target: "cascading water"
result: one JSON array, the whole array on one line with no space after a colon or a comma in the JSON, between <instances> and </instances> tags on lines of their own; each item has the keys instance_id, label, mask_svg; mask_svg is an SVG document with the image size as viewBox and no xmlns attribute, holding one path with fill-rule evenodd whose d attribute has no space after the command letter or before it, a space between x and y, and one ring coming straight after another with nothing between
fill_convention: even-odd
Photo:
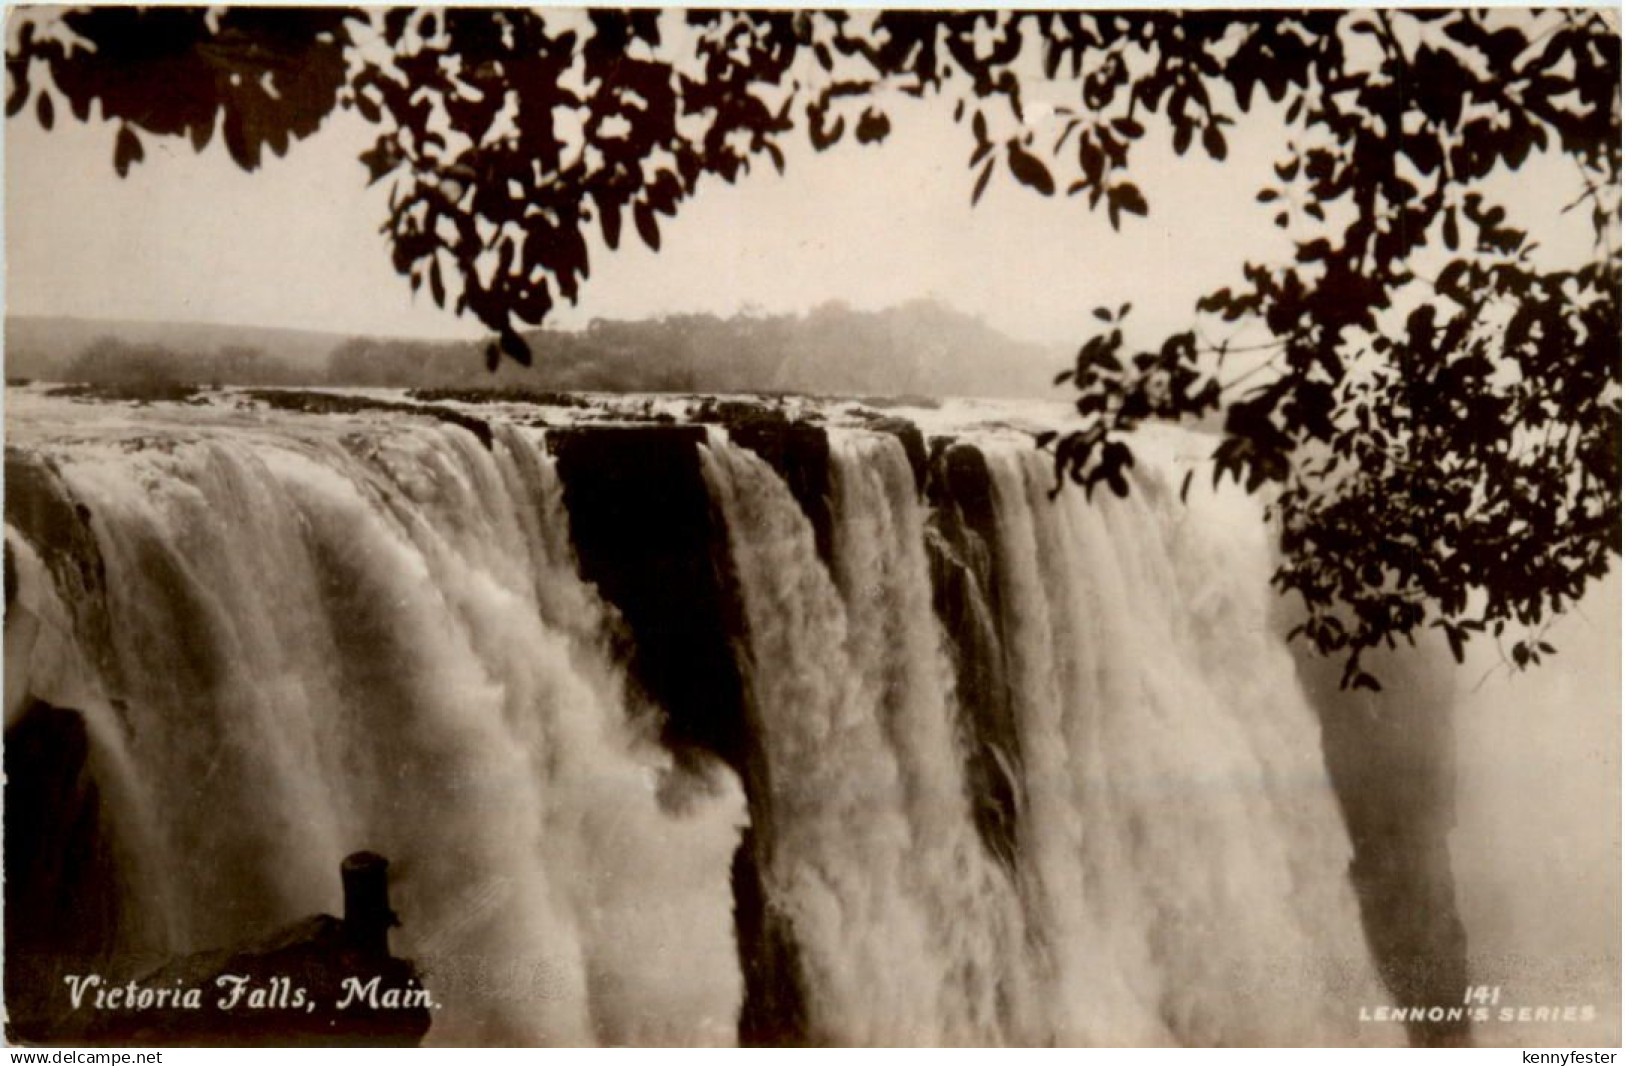
<instances>
[{"instance_id":1,"label":"cascading water","mask_svg":"<svg viewBox=\"0 0 1625 1066\"><path fill-rule=\"evenodd\" d=\"M263 440L226 434L137 452L77 451L58 459L64 489L89 512L105 574L111 657L100 686L124 710L116 760L133 778L119 784L155 813L153 836L133 843L161 882L149 893L162 907L139 918L165 951L199 950L334 904L336 864L347 851L369 846L395 860L404 952L421 956L442 1011L435 1039L566 1043L728 1040L738 1003L726 870L742 815L737 789L722 775L680 786L662 780L677 772L648 739L646 713L629 706L617 669L601 652L601 608L573 571L550 463L535 437L509 427L490 453L460 429L415 427L338 440ZM125 831L125 811L110 810L110 821ZM661 800L682 790L682 812Z\"/></svg>"},{"instance_id":2,"label":"cascading water","mask_svg":"<svg viewBox=\"0 0 1625 1066\"><path fill-rule=\"evenodd\" d=\"M951 716L948 669L932 616L920 510L912 474L895 440L837 435L832 442L837 522L833 576L818 559L812 527L767 463L727 444L711 448L705 458L706 477L722 506L744 603L748 692L763 734L775 845L766 877L770 897L789 917L806 966L813 1039L863 1044L921 1041L1006 1042L1034 1034L1004 1013L1027 1005L1000 986L1025 982L1025 949L1014 897L974 836Z\"/></svg>"},{"instance_id":3,"label":"cascading water","mask_svg":"<svg viewBox=\"0 0 1625 1066\"><path fill-rule=\"evenodd\" d=\"M23 393L22 439L13 433L7 513L19 608L7 616L7 726L30 696L83 714L120 876L119 952L198 950L335 904L338 859L363 846L393 859L400 953L419 957L437 1003L431 1041L586 1043L729 1042L760 973L747 925L768 921L792 949L769 966L800 1001L797 1040L865 1044L1365 1042L1397 1034L1355 1021L1358 1004L1381 1002L1346 873L1350 850L1294 666L1267 622L1267 557L1259 516L1240 498L1175 499L1177 437L1149 435L1131 497L1051 495L1050 465L1019 434L962 428L953 435L983 473L984 500L963 498L888 430L829 427L817 508L780 455L719 430L670 442L695 469L712 556L697 566L724 603L714 635L738 669L737 706L688 706L626 653L663 637L626 589L586 580L582 492L611 490L562 468L552 433L508 409L491 408L488 445L465 428L407 415L104 409L102 433L60 432L66 405ZM711 718L694 736L750 735L711 757L663 732L663 715ZM961 568L955 620L946 615L945 566ZM51 523L82 525L73 564Z\"/></svg>"},{"instance_id":4,"label":"cascading water","mask_svg":"<svg viewBox=\"0 0 1625 1066\"><path fill-rule=\"evenodd\" d=\"M1290 660L1261 621L1268 582L1261 523L1253 515L1221 515L1210 498L1170 505L1171 486L1159 473L1141 473L1128 500L1067 493L1051 502L1052 472L1040 457L1003 448L988 455L1001 530L999 568L1006 577L1006 633L1016 652L1014 681L1026 771L1029 885L1067 1004L1056 1027L1077 1026L1065 1038L1099 1042L1227 1044L1272 1040L1356 1039L1341 1003L1379 999L1367 971L1352 895L1340 876L1348 854L1325 778L1314 721L1294 683Z\"/></svg>"}]
</instances>

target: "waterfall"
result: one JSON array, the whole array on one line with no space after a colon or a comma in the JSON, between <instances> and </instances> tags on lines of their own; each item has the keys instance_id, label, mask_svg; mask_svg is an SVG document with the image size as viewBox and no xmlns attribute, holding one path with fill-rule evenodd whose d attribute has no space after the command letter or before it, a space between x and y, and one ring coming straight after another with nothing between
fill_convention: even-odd
<instances>
[{"instance_id":1,"label":"waterfall","mask_svg":"<svg viewBox=\"0 0 1625 1066\"><path fill-rule=\"evenodd\" d=\"M857 1044L1008 1041L1019 1035L1006 1029L998 984L1022 977L1024 949L1019 909L974 836L953 726L948 668L932 615L920 509L909 469L896 440L838 435L833 442L837 523L833 574L819 562L812 526L767 463L735 447L712 447L705 457L706 476L726 516L730 550L739 575L748 640L746 679L765 745L775 849L766 875L770 897L790 917L807 968L814 1039Z\"/></svg>"},{"instance_id":2,"label":"waterfall","mask_svg":"<svg viewBox=\"0 0 1625 1066\"><path fill-rule=\"evenodd\" d=\"M810 524L767 463L735 448L710 448L704 466L724 513L746 613L748 687L766 742L775 848L768 874L770 893L788 914L809 975L814 1039L849 1042L1241 1043L1268 1040L1360 1039L1348 1002L1383 1001L1369 970L1352 893L1340 875L1350 856L1320 759L1316 724L1297 689L1290 658L1262 625L1268 581L1259 519L1241 541L1201 535L1203 521L1230 528L1235 517L1168 505L1169 486L1146 476L1130 501L1049 495L1054 475L1030 446L988 444L997 519L997 561L1025 781L1015 868L1006 873L975 836L944 636L931 612L921 504L901 448L890 436L833 433L834 565L820 565Z\"/></svg>"},{"instance_id":3,"label":"waterfall","mask_svg":"<svg viewBox=\"0 0 1625 1066\"><path fill-rule=\"evenodd\" d=\"M1318 725L1271 624L1262 518L1245 498L1199 493L1178 501L1180 436L1148 433L1130 498L1053 491L1053 470L1026 436L970 426L931 442L885 427L538 426L506 410L491 418L488 437L394 408L389 413L258 416L108 408L105 436L31 430L7 452L7 541L18 606L7 613L7 729L34 698L85 716L104 820L119 857L120 953L158 955L215 947L315 911L335 911L340 857L366 847L393 860L398 953L419 958L438 1007L429 1039L446 1043L725 1043L748 1035L744 1014L783 1009L782 1038L838 1044L1186 1044L1392 1041L1393 1030L1357 1021L1359 1005L1382 1003L1347 874L1351 848L1324 769ZM661 456L658 475L624 467L633 446Z\"/></svg>"},{"instance_id":4,"label":"waterfall","mask_svg":"<svg viewBox=\"0 0 1625 1066\"><path fill-rule=\"evenodd\" d=\"M1064 1004L1087 1004L1056 1021L1075 1025L1067 1041L1210 1044L1360 1039L1343 1004L1383 999L1370 975L1352 894L1342 876L1350 854L1321 765L1317 727L1294 680L1290 658L1261 620L1268 591L1261 521L1219 513L1246 502L1197 496L1188 508L1172 499L1170 466L1139 476L1128 500L1066 492L1052 502L1053 474L1042 457L1004 447L988 454L999 523L999 569L1006 577L1005 629L1012 647L1027 796L1025 864Z\"/></svg>"},{"instance_id":5,"label":"waterfall","mask_svg":"<svg viewBox=\"0 0 1625 1066\"><path fill-rule=\"evenodd\" d=\"M574 573L550 460L536 437L509 426L489 453L459 429L419 427L349 442L215 438L129 454L76 453L59 461L63 486L89 512L104 569L112 652L102 683L123 710L122 764L158 831L135 845L161 880L151 924L171 952L211 947L316 910L336 911L338 860L364 846L394 859L402 953L420 955L442 1011L432 1035L448 1042L680 1042L729 1040L738 1002L726 869L743 815L737 788L722 773L686 783L649 737L649 709L634 707L604 646L605 611Z\"/></svg>"}]
</instances>

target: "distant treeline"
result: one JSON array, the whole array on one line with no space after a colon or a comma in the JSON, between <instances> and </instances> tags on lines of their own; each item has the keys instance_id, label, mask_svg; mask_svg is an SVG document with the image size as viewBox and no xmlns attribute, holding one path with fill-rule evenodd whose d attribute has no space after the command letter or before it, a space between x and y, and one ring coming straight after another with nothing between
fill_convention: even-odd
<instances>
[{"instance_id":1,"label":"distant treeline","mask_svg":"<svg viewBox=\"0 0 1625 1066\"><path fill-rule=\"evenodd\" d=\"M126 342L114 337L101 337L67 361L60 374L66 382L127 385L297 385L310 383L311 373L288 361L276 358L253 346L227 345L210 352L178 351L155 342Z\"/></svg>"},{"instance_id":2,"label":"distant treeline","mask_svg":"<svg viewBox=\"0 0 1625 1066\"><path fill-rule=\"evenodd\" d=\"M584 331L540 330L528 335L535 363L527 369L505 359L495 373L488 370L483 342L421 342L372 338L337 339L324 364L285 359L261 346L226 344L203 350L181 350L156 340L130 342L105 335L74 353L59 352L46 366L31 358L25 374L74 382L128 384L392 386L417 388L635 392L787 392L847 395L1040 396L1052 394L1051 379L1067 360L1065 352L1013 340L976 319L932 301L917 301L882 311L866 313L832 302L803 315L675 315L640 321L596 320ZM23 371L8 356L8 375Z\"/></svg>"}]
</instances>

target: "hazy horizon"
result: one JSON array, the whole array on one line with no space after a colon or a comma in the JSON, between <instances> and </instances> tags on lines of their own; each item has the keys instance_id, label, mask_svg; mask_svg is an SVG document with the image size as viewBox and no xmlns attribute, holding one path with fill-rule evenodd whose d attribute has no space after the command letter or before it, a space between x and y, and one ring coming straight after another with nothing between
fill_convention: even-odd
<instances>
[{"instance_id":1,"label":"hazy horizon","mask_svg":"<svg viewBox=\"0 0 1625 1066\"><path fill-rule=\"evenodd\" d=\"M6 375L11 380L162 389L179 385L356 386L567 391L789 392L810 394L1058 397L1054 374L1069 362L1070 350L1019 340L939 300L914 300L876 312L832 300L805 313L701 314L595 320L589 328L547 327L529 331L535 364L486 366L483 338L431 339L215 323L14 315L6 317Z\"/></svg>"},{"instance_id":2,"label":"hazy horizon","mask_svg":"<svg viewBox=\"0 0 1625 1066\"><path fill-rule=\"evenodd\" d=\"M90 313L43 313L21 312L6 306L1 312L6 323L61 321L87 325L198 328L230 330L280 332L397 342L453 343L483 340L491 334L482 328L466 334L432 336L410 333L358 333L318 326L287 325L265 321L239 321L202 318L188 319L126 315L107 316ZM724 320L740 317L805 316L831 304L845 304L844 300L832 299L803 309L767 310L757 307L742 307L731 313L704 311L660 311L638 316L599 316L594 319L566 322L549 319L538 325L521 327L522 333L547 330L572 333L586 332L596 322L654 322L664 318L687 314L699 315L710 314ZM917 297L884 306L853 309L880 314L899 310L913 303L933 303L953 313L976 319L1015 342L1047 347L1067 343L1010 333L975 313L950 301L933 297Z\"/></svg>"}]
</instances>

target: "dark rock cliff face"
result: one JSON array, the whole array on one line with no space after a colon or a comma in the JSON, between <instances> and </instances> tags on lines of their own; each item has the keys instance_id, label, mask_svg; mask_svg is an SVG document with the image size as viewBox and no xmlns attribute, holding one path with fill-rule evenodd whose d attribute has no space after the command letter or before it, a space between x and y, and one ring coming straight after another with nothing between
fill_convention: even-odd
<instances>
[{"instance_id":1,"label":"dark rock cliff face","mask_svg":"<svg viewBox=\"0 0 1625 1066\"><path fill-rule=\"evenodd\" d=\"M734 426L730 431L732 442L751 451L770 465L784 482L811 523L819 556L827 566L831 562L833 547L833 523L830 476L830 449L827 434L822 427L800 423L777 425L757 421Z\"/></svg>"},{"instance_id":2,"label":"dark rock cliff face","mask_svg":"<svg viewBox=\"0 0 1625 1066\"><path fill-rule=\"evenodd\" d=\"M714 514L696 451L706 438L702 426L591 426L551 432L548 443L556 458L582 575L617 609L629 628L627 654L635 680L668 711L666 739L674 748L696 747L716 754L745 776L753 738L746 726L743 684L731 646L740 626L720 517Z\"/></svg>"},{"instance_id":3,"label":"dark rock cliff face","mask_svg":"<svg viewBox=\"0 0 1625 1066\"><path fill-rule=\"evenodd\" d=\"M930 455L924 435L918 426L908 420L889 416L869 415L867 419L869 429L875 432L886 433L896 437L902 446L914 474L917 489L924 494L930 471Z\"/></svg>"},{"instance_id":4,"label":"dark rock cliff face","mask_svg":"<svg viewBox=\"0 0 1625 1066\"><path fill-rule=\"evenodd\" d=\"M110 643L108 639L104 566L91 524L92 512L74 497L52 466L46 461L7 448L4 471L5 501L5 522L23 536L51 572L53 582L76 617L77 630L84 638L85 648L104 668L110 664ZM8 573L7 606L13 594Z\"/></svg>"},{"instance_id":5,"label":"dark rock cliff face","mask_svg":"<svg viewBox=\"0 0 1625 1066\"><path fill-rule=\"evenodd\" d=\"M967 777L976 827L987 850L1008 866L1013 866L1018 842L1018 815L1022 802L1021 752L999 628L1001 604L993 550L997 535L990 477L984 456L972 446L939 439L934 443L926 489L931 510L927 535L935 611L948 638L967 757Z\"/></svg>"},{"instance_id":6,"label":"dark rock cliff face","mask_svg":"<svg viewBox=\"0 0 1625 1066\"><path fill-rule=\"evenodd\" d=\"M809 1042L808 997L792 927L786 917L776 911L766 897L761 871L767 859L766 835L752 826L745 829L731 869L736 931L744 989L737 1034L742 1047L806 1046Z\"/></svg>"},{"instance_id":7,"label":"dark rock cliff face","mask_svg":"<svg viewBox=\"0 0 1625 1066\"><path fill-rule=\"evenodd\" d=\"M1326 765L1348 826L1354 852L1350 870L1367 938L1380 975L1400 1006L1460 1006L1468 984L1466 934L1459 913L1448 839L1455 822L1455 743L1449 687L1443 672L1419 653L1389 656L1367 664L1383 680L1383 693L1339 691L1340 662L1320 657L1295 644L1300 677L1321 721ZM1408 1036L1415 1046L1463 1046L1472 1041L1468 1022L1408 1022Z\"/></svg>"},{"instance_id":8,"label":"dark rock cliff face","mask_svg":"<svg viewBox=\"0 0 1625 1066\"><path fill-rule=\"evenodd\" d=\"M761 879L773 846L768 773L734 650L747 637L720 517L713 509L697 457L705 430L693 425L591 425L550 432L583 576L616 608L626 625L624 653L637 683L668 713L664 737L675 749L713 752L737 771L743 781L752 820L734 859L732 874L736 930L746 989L738 1031L743 1044L804 1044L808 1038L807 1001L792 929L771 907ZM1022 761L1001 635L1001 605L995 546L998 531L987 464L976 447L940 439L930 452L917 426L884 416L871 420L870 429L899 437L929 508L927 539L935 610L951 645L971 802L979 834L989 853L1012 866L1018 845ZM822 559L831 561L833 530L830 445L825 430L755 404L731 403L700 414L727 427L734 443L753 452L777 472L810 521Z\"/></svg>"},{"instance_id":9,"label":"dark rock cliff face","mask_svg":"<svg viewBox=\"0 0 1625 1066\"><path fill-rule=\"evenodd\" d=\"M664 739L678 751L698 749L718 755L742 777L751 818L732 866L736 932L746 992L739 1024L740 1042L749 1045L796 1045L808 1042L807 998L790 923L772 908L762 880L773 846L768 771L734 651L746 637L721 517L714 511L696 451L706 438L702 425L595 425L553 430L548 437L563 482L572 535L583 574L618 611L627 627L625 652L637 683L668 712ZM829 440L822 426L791 421L769 405L731 401L698 412L697 418L726 426L734 443L755 453L783 480L812 525L819 554L828 564L834 547ZM880 419L874 428L900 436L920 485L926 476L924 442L915 426L893 419Z\"/></svg>"},{"instance_id":10,"label":"dark rock cliff face","mask_svg":"<svg viewBox=\"0 0 1625 1066\"><path fill-rule=\"evenodd\" d=\"M753 827L743 837L732 867L736 930L746 993L738 1031L744 1044L805 1044L805 993L788 921L770 907L761 877L772 848L767 769L733 649L745 634L721 516L715 513L699 464L698 447L706 438L700 426L590 426L552 432L548 439L557 461L581 572L618 611L629 629L627 653L635 680L666 710L665 739L676 751L699 749L719 756L741 776ZM827 444L817 430L821 454L806 436L758 436L757 445L775 464L794 471L795 482L813 506L826 495L817 484L827 480ZM822 518L828 529L827 499Z\"/></svg>"},{"instance_id":11,"label":"dark rock cliff face","mask_svg":"<svg viewBox=\"0 0 1625 1066\"><path fill-rule=\"evenodd\" d=\"M487 422L452 408L429 404L412 404L353 395L278 389L250 390L245 395L272 409L314 414L345 414L376 412L431 418L467 430L488 450L493 446L493 432Z\"/></svg>"},{"instance_id":12,"label":"dark rock cliff face","mask_svg":"<svg viewBox=\"0 0 1625 1066\"><path fill-rule=\"evenodd\" d=\"M87 727L78 712L34 699L4 736L5 999L8 1041L38 1042L59 1029L64 975L105 973L117 938L119 917L117 864L102 817L100 793L92 775Z\"/></svg>"}]
</instances>

